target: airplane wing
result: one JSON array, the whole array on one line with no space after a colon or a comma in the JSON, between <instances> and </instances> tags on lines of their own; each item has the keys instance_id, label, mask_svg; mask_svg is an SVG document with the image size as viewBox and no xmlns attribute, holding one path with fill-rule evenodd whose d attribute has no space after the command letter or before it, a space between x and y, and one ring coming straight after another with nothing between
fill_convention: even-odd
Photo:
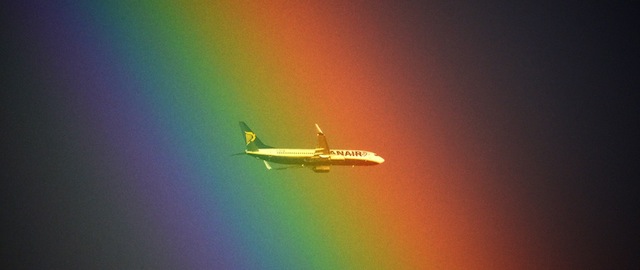
<instances>
[{"instance_id":1,"label":"airplane wing","mask_svg":"<svg viewBox=\"0 0 640 270\"><path fill-rule=\"evenodd\" d=\"M315 150L314 156L324 158L328 158L330 154L330 150L325 136L317 123L316 126L318 132L317 135L318 141Z\"/></svg>"}]
</instances>

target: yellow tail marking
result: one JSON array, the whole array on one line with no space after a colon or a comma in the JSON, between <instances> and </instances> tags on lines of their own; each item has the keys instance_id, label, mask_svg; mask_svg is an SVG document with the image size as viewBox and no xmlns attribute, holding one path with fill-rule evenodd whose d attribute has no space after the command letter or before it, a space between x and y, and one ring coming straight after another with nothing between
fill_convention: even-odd
<instances>
[{"instance_id":1,"label":"yellow tail marking","mask_svg":"<svg viewBox=\"0 0 640 270\"><path fill-rule=\"evenodd\" d=\"M255 133L251 132L249 132L245 131L245 137L246 145L250 144L252 142L256 139L256 137Z\"/></svg>"}]
</instances>

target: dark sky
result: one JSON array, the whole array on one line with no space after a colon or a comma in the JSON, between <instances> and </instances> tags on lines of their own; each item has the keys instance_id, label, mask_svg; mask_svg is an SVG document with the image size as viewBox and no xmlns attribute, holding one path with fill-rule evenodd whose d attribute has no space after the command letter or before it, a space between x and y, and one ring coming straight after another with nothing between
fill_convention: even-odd
<instances>
[{"instance_id":1,"label":"dark sky","mask_svg":"<svg viewBox=\"0 0 640 270\"><path fill-rule=\"evenodd\" d=\"M456 97L466 97L466 103L476 114L475 119L495 128L488 134L503 142L504 151L514 157L535 163L535 170L516 188L532 192L524 194L540 204L530 210L549 223L548 240L555 241L554 248L559 257L571 258L570 266L625 269L637 267L638 260L633 258L640 242L637 227L638 208L637 165L640 111L635 93L637 89L638 36L630 6L579 2L520 3L509 1L499 2L457 3L437 5L443 8L433 16L425 16L427 8L418 5L396 9L391 7L383 12L397 18L409 18L412 23L398 27L413 34L433 30L434 23L443 25L438 30L457 35L442 35L448 39L436 41L415 40L406 44L422 44L424 49L434 45L440 57L436 66L445 69L442 73L461 93L452 93ZM516 167L517 174L529 169Z\"/></svg>"}]
</instances>

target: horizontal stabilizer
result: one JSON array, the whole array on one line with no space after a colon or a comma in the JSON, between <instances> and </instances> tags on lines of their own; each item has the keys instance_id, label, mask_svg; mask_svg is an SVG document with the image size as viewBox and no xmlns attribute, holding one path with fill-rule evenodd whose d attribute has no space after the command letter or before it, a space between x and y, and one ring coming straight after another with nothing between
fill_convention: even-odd
<instances>
[{"instance_id":1,"label":"horizontal stabilizer","mask_svg":"<svg viewBox=\"0 0 640 270\"><path fill-rule=\"evenodd\" d=\"M265 160L263 160L263 161L265 165L268 170L271 170L272 168L269 163Z\"/></svg>"}]
</instances>

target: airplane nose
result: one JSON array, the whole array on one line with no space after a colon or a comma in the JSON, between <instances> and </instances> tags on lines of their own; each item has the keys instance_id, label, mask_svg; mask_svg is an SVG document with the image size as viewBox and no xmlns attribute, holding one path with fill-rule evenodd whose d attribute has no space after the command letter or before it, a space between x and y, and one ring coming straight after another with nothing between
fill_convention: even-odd
<instances>
[{"instance_id":1,"label":"airplane nose","mask_svg":"<svg viewBox=\"0 0 640 270\"><path fill-rule=\"evenodd\" d=\"M376 162L379 164L383 163L385 161L382 157L378 156L376 158Z\"/></svg>"}]
</instances>

